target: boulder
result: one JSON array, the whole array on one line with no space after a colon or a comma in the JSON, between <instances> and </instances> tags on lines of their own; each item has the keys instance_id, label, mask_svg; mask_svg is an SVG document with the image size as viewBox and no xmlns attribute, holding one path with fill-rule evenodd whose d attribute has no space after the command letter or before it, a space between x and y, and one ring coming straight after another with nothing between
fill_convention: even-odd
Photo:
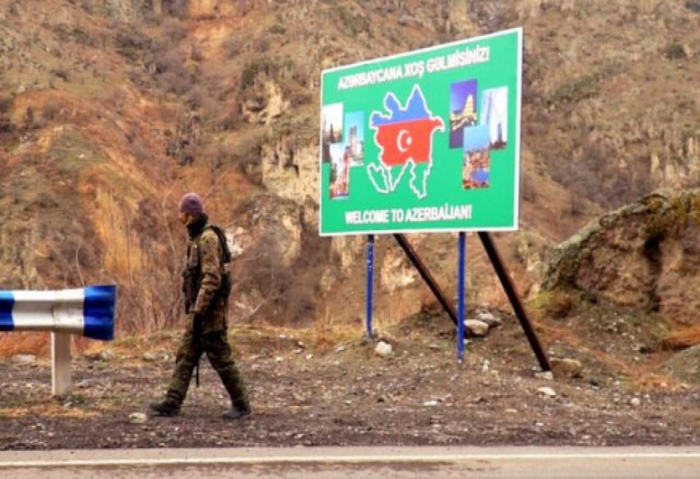
<instances>
[{"instance_id":1,"label":"boulder","mask_svg":"<svg viewBox=\"0 0 700 479\"><path fill-rule=\"evenodd\" d=\"M491 328L496 328L502 326L503 322L501 318L495 316L489 312L481 312L477 314L476 319L485 323Z\"/></svg>"},{"instance_id":2,"label":"boulder","mask_svg":"<svg viewBox=\"0 0 700 479\"><path fill-rule=\"evenodd\" d=\"M137 412L138 413L133 413L129 415L129 423L134 424L144 424L147 422L148 418L146 414Z\"/></svg>"},{"instance_id":3,"label":"boulder","mask_svg":"<svg viewBox=\"0 0 700 479\"><path fill-rule=\"evenodd\" d=\"M538 389L538 393L543 397L548 398L553 398L557 396L557 393L550 387L542 387Z\"/></svg>"},{"instance_id":4,"label":"boulder","mask_svg":"<svg viewBox=\"0 0 700 479\"><path fill-rule=\"evenodd\" d=\"M556 359L552 358L550 362L551 364L554 375L559 378L577 378L581 377L583 366L581 362L577 360L567 358L563 359Z\"/></svg>"},{"instance_id":5,"label":"boulder","mask_svg":"<svg viewBox=\"0 0 700 479\"><path fill-rule=\"evenodd\" d=\"M381 357L385 358L391 356L393 352L393 347L389 343L382 341L377 343L375 350L375 354Z\"/></svg>"},{"instance_id":6,"label":"boulder","mask_svg":"<svg viewBox=\"0 0 700 479\"><path fill-rule=\"evenodd\" d=\"M553 251L542 285L543 290L565 290L582 292L588 298L604 299L622 306L662 312L666 318L690 325L700 324L696 311L700 309L700 296L694 293L700 289L700 275L696 274L700 265L700 188L678 192L660 190L644 197L636 202L609 213L590 223L581 231L560 245Z\"/></svg>"},{"instance_id":7,"label":"boulder","mask_svg":"<svg viewBox=\"0 0 700 479\"><path fill-rule=\"evenodd\" d=\"M488 333L489 329L489 325L485 322L473 319L466 319L465 322L465 327L468 333L476 337L485 337Z\"/></svg>"},{"instance_id":8,"label":"boulder","mask_svg":"<svg viewBox=\"0 0 700 479\"><path fill-rule=\"evenodd\" d=\"M700 385L700 344L676 353L664 363L664 369L677 378L688 383L693 384Z\"/></svg>"}]
</instances>

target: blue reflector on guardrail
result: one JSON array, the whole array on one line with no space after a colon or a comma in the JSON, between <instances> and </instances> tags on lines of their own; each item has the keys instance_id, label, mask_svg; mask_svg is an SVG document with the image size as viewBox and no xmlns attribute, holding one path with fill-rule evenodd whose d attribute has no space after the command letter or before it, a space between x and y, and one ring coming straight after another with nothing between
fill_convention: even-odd
<instances>
[{"instance_id":1,"label":"blue reflector on guardrail","mask_svg":"<svg viewBox=\"0 0 700 479\"><path fill-rule=\"evenodd\" d=\"M85 296L83 308L84 324L84 336L94 339L109 341L114 338L114 320L116 297L116 285L103 285L101 286L93 286L85 288Z\"/></svg>"},{"instance_id":2,"label":"blue reflector on guardrail","mask_svg":"<svg viewBox=\"0 0 700 479\"><path fill-rule=\"evenodd\" d=\"M14 329L14 324L12 316L12 312L14 304L14 297L10 291L0 291L0 331L10 331Z\"/></svg>"}]
</instances>

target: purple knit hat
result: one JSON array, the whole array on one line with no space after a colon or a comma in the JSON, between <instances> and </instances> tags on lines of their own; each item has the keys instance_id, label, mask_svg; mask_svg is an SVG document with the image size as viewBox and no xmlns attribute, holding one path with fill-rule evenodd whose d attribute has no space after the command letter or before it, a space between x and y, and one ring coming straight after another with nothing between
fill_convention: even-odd
<instances>
[{"instance_id":1,"label":"purple knit hat","mask_svg":"<svg viewBox=\"0 0 700 479\"><path fill-rule=\"evenodd\" d=\"M194 217L201 216L204 212L204 207L203 202L200 196L195 193L191 192L192 193L186 193L182 198L179 203L179 212L187 214Z\"/></svg>"}]
</instances>

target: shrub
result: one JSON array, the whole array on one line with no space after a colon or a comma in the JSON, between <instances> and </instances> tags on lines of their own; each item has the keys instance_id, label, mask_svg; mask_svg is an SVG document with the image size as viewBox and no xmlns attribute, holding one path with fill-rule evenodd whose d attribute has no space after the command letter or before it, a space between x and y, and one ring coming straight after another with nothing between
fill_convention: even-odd
<instances>
[{"instance_id":1,"label":"shrub","mask_svg":"<svg viewBox=\"0 0 700 479\"><path fill-rule=\"evenodd\" d=\"M273 77L277 72L279 68L269 57L260 57L250 62L245 65L241 74L240 88L242 91L246 91L253 86L256 78L259 74L263 73L271 77Z\"/></svg>"},{"instance_id":2,"label":"shrub","mask_svg":"<svg viewBox=\"0 0 700 479\"><path fill-rule=\"evenodd\" d=\"M72 26L60 24L54 26L53 29L61 41L64 42L72 41L79 44L95 47L97 43L93 37L79 26Z\"/></svg>"},{"instance_id":3,"label":"shrub","mask_svg":"<svg viewBox=\"0 0 700 479\"><path fill-rule=\"evenodd\" d=\"M150 54L153 47L153 40L138 30L132 27L124 27L117 32L115 39L117 51L128 60L135 63L142 59Z\"/></svg>"},{"instance_id":4,"label":"shrub","mask_svg":"<svg viewBox=\"0 0 700 479\"><path fill-rule=\"evenodd\" d=\"M556 291L551 296L546 305L546 311L548 315L555 319L562 319L567 317L570 313L574 305L573 301L570 295L562 291Z\"/></svg>"},{"instance_id":5,"label":"shrub","mask_svg":"<svg viewBox=\"0 0 700 479\"><path fill-rule=\"evenodd\" d=\"M8 113L9 113L12 108L13 104L13 100L11 98L7 97L0 97L0 116L2 116Z\"/></svg>"},{"instance_id":6,"label":"shrub","mask_svg":"<svg viewBox=\"0 0 700 479\"><path fill-rule=\"evenodd\" d=\"M47 121L52 121L60 119L63 113L63 109L60 103L54 100L50 100L44 105L42 109L42 118Z\"/></svg>"},{"instance_id":7,"label":"shrub","mask_svg":"<svg viewBox=\"0 0 700 479\"><path fill-rule=\"evenodd\" d=\"M231 59L239 55L243 50L244 42L240 37L236 36L232 36L223 42L222 46L227 58Z\"/></svg>"},{"instance_id":8,"label":"shrub","mask_svg":"<svg viewBox=\"0 0 700 479\"><path fill-rule=\"evenodd\" d=\"M58 67L60 68L52 69L50 72L54 77L62 79L64 82L69 83L70 81L70 75L67 69L63 67Z\"/></svg>"},{"instance_id":9,"label":"shrub","mask_svg":"<svg viewBox=\"0 0 700 479\"><path fill-rule=\"evenodd\" d=\"M591 73L564 84L559 87L552 96L549 101L550 104L561 103L576 103L586 99L596 97L599 92L599 83L602 77L597 73Z\"/></svg>"},{"instance_id":10,"label":"shrub","mask_svg":"<svg viewBox=\"0 0 700 479\"><path fill-rule=\"evenodd\" d=\"M369 33L370 27L370 23L366 16L360 13L358 14L354 14L342 6L337 6L336 11L340 18L341 23L350 30L350 32L354 35L364 32Z\"/></svg>"},{"instance_id":11,"label":"shrub","mask_svg":"<svg viewBox=\"0 0 700 479\"><path fill-rule=\"evenodd\" d=\"M268 30L269 33L274 34L284 35L286 32L286 28L282 25L278 24L274 24L276 25L271 26Z\"/></svg>"},{"instance_id":12,"label":"shrub","mask_svg":"<svg viewBox=\"0 0 700 479\"><path fill-rule=\"evenodd\" d=\"M679 60L686 59L687 56L684 48L682 44L677 43L673 43L665 47L664 52L665 57L671 60Z\"/></svg>"},{"instance_id":13,"label":"shrub","mask_svg":"<svg viewBox=\"0 0 700 479\"><path fill-rule=\"evenodd\" d=\"M242 116L240 106L236 105L229 108L226 115L220 120L219 125L222 130L233 130L240 120Z\"/></svg>"},{"instance_id":14,"label":"shrub","mask_svg":"<svg viewBox=\"0 0 700 479\"><path fill-rule=\"evenodd\" d=\"M164 22L163 29L163 40L164 44L168 46L172 46L178 43L182 40L187 37L187 33L185 28L180 21L171 18Z\"/></svg>"},{"instance_id":15,"label":"shrub","mask_svg":"<svg viewBox=\"0 0 700 479\"><path fill-rule=\"evenodd\" d=\"M168 0L162 2L162 9L163 13L180 18L184 17L187 14L188 0Z\"/></svg>"},{"instance_id":16,"label":"shrub","mask_svg":"<svg viewBox=\"0 0 700 479\"><path fill-rule=\"evenodd\" d=\"M535 183L529 174L523 172L521 182L520 191L522 199L529 202L534 202L537 196Z\"/></svg>"}]
</instances>

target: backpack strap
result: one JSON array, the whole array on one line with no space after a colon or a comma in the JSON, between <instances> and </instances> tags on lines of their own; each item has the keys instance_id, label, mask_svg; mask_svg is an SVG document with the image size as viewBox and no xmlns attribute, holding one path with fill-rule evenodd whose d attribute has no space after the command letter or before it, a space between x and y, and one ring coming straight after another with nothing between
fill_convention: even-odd
<instances>
[{"instance_id":1,"label":"backpack strap","mask_svg":"<svg viewBox=\"0 0 700 479\"><path fill-rule=\"evenodd\" d=\"M210 224L206 227L215 232L217 236L222 247L223 254L221 259L223 264L231 263L232 256L230 251L225 233L223 229L217 225Z\"/></svg>"}]
</instances>

